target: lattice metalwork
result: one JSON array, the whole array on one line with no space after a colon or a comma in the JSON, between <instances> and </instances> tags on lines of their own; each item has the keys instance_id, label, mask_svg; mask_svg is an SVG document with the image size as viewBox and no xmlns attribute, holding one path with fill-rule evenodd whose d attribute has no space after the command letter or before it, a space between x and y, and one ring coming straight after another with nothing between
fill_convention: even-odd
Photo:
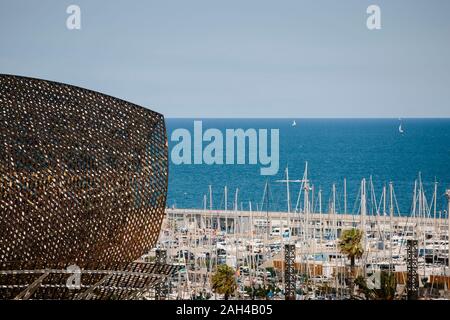
<instances>
[{"instance_id":1,"label":"lattice metalwork","mask_svg":"<svg viewBox=\"0 0 450 320\"><path fill-rule=\"evenodd\" d=\"M285 257L284 261L285 267L284 273L285 281L285 300L295 300L296 290L295 281L296 283L294 266L295 262L295 244L285 244Z\"/></svg>"},{"instance_id":2,"label":"lattice metalwork","mask_svg":"<svg viewBox=\"0 0 450 320\"><path fill-rule=\"evenodd\" d=\"M177 272L182 267L170 265L159 265L151 263L122 263L106 264L102 263L88 264L77 273L68 264L59 263L51 266L47 263L25 262L20 265L6 263L0 264L0 288L3 298L14 299L81 299L85 300L96 299L137 299L144 298L147 293L167 277ZM74 276L79 278L79 282L76 287L71 280ZM20 270L11 270L15 267L20 267Z\"/></svg>"},{"instance_id":3,"label":"lattice metalwork","mask_svg":"<svg viewBox=\"0 0 450 320\"><path fill-rule=\"evenodd\" d=\"M418 297L419 282L418 271L418 240L407 240L407 294L408 300L416 300Z\"/></svg>"},{"instance_id":4,"label":"lattice metalwork","mask_svg":"<svg viewBox=\"0 0 450 320\"><path fill-rule=\"evenodd\" d=\"M6 262L12 270L20 270L24 263L34 263L47 265L76 264L82 268L99 263L107 267L119 263L129 263L137 259L155 245L161 227L166 201L168 169L167 142L164 119L162 115L137 105L96 92L60 83L0 74L0 263Z\"/></svg>"},{"instance_id":5,"label":"lattice metalwork","mask_svg":"<svg viewBox=\"0 0 450 320\"><path fill-rule=\"evenodd\" d=\"M156 284L155 289L155 300L163 300L167 298L168 291L167 280L165 277L164 279ZM163 249L156 249L155 254L155 261L156 265L163 267L165 266L167 258L167 251Z\"/></svg>"}]
</instances>

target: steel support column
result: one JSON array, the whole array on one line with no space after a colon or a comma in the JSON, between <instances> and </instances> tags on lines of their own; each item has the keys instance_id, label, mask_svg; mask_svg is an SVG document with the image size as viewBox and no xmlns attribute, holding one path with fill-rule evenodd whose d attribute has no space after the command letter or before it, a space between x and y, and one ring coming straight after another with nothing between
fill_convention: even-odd
<instances>
[{"instance_id":1,"label":"steel support column","mask_svg":"<svg viewBox=\"0 0 450 320\"><path fill-rule=\"evenodd\" d=\"M285 258L284 256L285 271L284 278L285 276L285 300L295 300L296 293L295 282L295 273L294 269L295 259L295 244L285 244Z\"/></svg>"},{"instance_id":2,"label":"steel support column","mask_svg":"<svg viewBox=\"0 0 450 320\"><path fill-rule=\"evenodd\" d=\"M155 286L155 300L164 300L167 298L168 290L167 285L167 281L166 279L161 281ZM167 251L162 249L157 249L156 252L155 261L156 265L160 265L163 266L166 264L167 256Z\"/></svg>"},{"instance_id":3,"label":"steel support column","mask_svg":"<svg viewBox=\"0 0 450 320\"><path fill-rule=\"evenodd\" d=\"M419 283L418 272L418 240L407 240L407 300L417 300L418 296Z\"/></svg>"}]
</instances>

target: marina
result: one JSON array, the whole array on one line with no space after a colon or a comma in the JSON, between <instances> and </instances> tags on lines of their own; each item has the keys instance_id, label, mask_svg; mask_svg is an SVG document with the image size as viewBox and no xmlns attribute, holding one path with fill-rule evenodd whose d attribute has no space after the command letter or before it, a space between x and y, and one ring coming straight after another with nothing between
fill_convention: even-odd
<instances>
[{"instance_id":1,"label":"marina","mask_svg":"<svg viewBox=\"0 0 450 320\"><path fill-rule=\"evenodd\" d=\"M351 282L359 277L369 283L375 278L374 287L382 273L395 276L395 292L391 299L406 299L408 279L408 241L417 240L417 261L418 293L420 299L436 299L447 298L450 278L448 257L450 226L447 211L437 210L439 194L437 184L431 200L426 198L420 175L415 183L411 212L407 214L399 212L396 203L394 186L391 182L381 190L380 196L376 197L372 182L362 178L358 196L359 206L356 212L337 212L334 195L336 191L334 184L331 199L323 200L319 189L316 193L308 178L308 168L306 164L302 180L290 180L286 169L286 179L275 182L286 184L287 210L283 212L267 210L270 206L268 196L269 182L264 187L262 201L258 204L248 204L249 210L242 210L238 205L239 189L235 193L233 208L214 209L206 194L202 209L167 208L157 249L143 258L153 260L156 251L161 250L167 255L167 262L183 266L182 270L175 279L170 279L165 290L165 299L221 299L211 288L211 278L218 266L225 264L233 268L238 286L233 299L285 299L286 275L286 245L294 245L294 253L295 299L365 299L361 286L356 286ZM340 249L339 243L344 232L351 229L361 230L362 235L361 244L363 253L352 268L348 255ZM291 186L300 183L298 194L292 193ZM224 196L228 197L228 189L224 187ZM296 201L291 202L291 193Z\"/></svg>"}]
</instances>

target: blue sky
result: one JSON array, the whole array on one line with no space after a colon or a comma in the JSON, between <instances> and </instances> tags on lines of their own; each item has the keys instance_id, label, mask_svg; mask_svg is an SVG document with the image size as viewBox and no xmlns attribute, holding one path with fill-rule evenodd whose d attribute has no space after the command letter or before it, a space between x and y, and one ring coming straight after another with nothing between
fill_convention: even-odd
<instances>
[{"instance_id":1,"label":"blue sky","mask_svg":"<svg viewBox=\"0 0 450 320\"><path fill-rule=\"evenodd\" d=\"M39 1L1 0L0 5L0 73L18 74L73 84L109 94L156 110L170 117L450 117L450 0L414 1L319 0L303 1L234 1L189 0L179 1L79 1L43 0ZM371 3L381 6L382 30L371 31L366 28L366 9ZM66 7L74 3L81 7L81 30L67 30L66 25Z\"/></svg>"}]
</instances>

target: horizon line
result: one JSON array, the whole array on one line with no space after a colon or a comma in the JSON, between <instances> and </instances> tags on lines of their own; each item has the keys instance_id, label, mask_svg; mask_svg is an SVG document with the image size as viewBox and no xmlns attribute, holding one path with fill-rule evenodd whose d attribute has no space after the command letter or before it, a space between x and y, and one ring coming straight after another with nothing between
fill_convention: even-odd
<instances>
[{"instance_id":1,"label":"horizon line","mask_svg":"<svg viewBox=\"0 0 450 320\"><path fill-rule=\"evenodd\" d=\"M410 120L418 119L435 120L450 120L450 116L444 117L245 117L247 116L241 117L211 117L213 116L197 117L190 116L182 117L177 116L175 117L169 116L165 116L166 119L250 119L254 120L259 119L296 120L301 119L309 119L313 120L318 119L330 120L328 119L337 120L349 120L347 119L356 120L395 120L400 121L405 119Z\"/></svg>"}]
</instances>

